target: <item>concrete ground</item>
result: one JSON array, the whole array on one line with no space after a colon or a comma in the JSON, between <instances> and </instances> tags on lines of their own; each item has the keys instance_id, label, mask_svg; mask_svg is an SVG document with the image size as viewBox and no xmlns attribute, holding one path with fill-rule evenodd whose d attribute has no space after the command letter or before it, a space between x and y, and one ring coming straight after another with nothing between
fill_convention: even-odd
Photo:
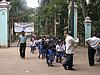
<instances>
[{"instance_id":1,"label":"concrete ground","mask_svg":"<svg viewBox=\"0 0 100 75\"><path fill-rule=\"evenodd\" d=\"M87 50L88 49L84 48L78 47L75 52L74 58L74 62L75 66L73 67L77 70L75 71L63 70L65 69L61 66L63 65L59 63L55 63L54 61L53 65L54 63L54 67L48 67L46 63L45 64L45 59L39 59L37 58L38 54L38 51L35 52L35 54L31 54L30 52L30 48L27 48L26 51L26 57L25 59L21 59L19 56L18 49L18 47L12 47L8 48L3 48L5 49L1 48L0 51L0 75L100 75L100 63L95 63L97 64L93 67L91 67L88 65Z\"/></svg>"}]
</instances>

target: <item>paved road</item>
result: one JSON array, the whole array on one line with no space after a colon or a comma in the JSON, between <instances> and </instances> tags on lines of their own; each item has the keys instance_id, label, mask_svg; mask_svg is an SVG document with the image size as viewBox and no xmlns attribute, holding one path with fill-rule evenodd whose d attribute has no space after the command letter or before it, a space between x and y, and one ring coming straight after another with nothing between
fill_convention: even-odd
<instances>
[{"instance_id":1,"label":"paved road","mask_svg":"<svg viewBox=\"0 0 100 75\"><path fill-rule=\"evenodd\" d=\"M82 48L78 47L76 50L76 54L74 56L74 62L75 66L73 67L77 70L75 71L64 70L64 67L63 69L62 64L59 64L58 62L58 64L54 62L54 67L48 67L46 63L45 65L45 60L41 59L37 59L37 52L36 50L35 54L31 54L30 51L30 50L28 47L26 53L26 57L25 59L21 59L19 56L18 49L17 47L10 47L12 48L2 49L1 47L0 52L0 75L100 75L100 63L95 63L97 64L93 67L88 66L87 52L86 48Z\"/></svg>"}]
</instances>

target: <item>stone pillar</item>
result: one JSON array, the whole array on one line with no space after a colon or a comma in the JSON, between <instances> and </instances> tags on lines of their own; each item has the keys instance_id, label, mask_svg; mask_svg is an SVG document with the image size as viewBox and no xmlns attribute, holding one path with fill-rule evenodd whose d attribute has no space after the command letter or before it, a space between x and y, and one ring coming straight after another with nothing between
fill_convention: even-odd
<instances>
[{"instance_id":1,"label":"stone pillar","mask_svg":"<svg viewBox=\"0 0 100 75\"><path fill-rule=\"evenodd\" d=\"M72 32L73 31L73 35L74 39L77 39L77 9L78 7L74 1L74 28L73 28L72 27L72 22L71 24L72 20L72 17L71 19L72 14L71 9L72 11L71 6L72 8L72 2L70 2L68 9L69 9L68 14L68 32L71 31ZM71 29L74 29L75 30L73 30Z\"/></svg>"},{"instance_id":2,"label":"stone pillar","mask_svg":"<svg viewBox=\"0 0 100 75\"><path fill-rule=\"evenodd\" d=\"M9 37L9 32L8 19L8 10L9 6L8 2L5 1L7 0L2 0L0 3L0 47L8 47Z\"/></svg>"},{"instance_id":3,"label":"stone pillar","mask_svg":"<svg viewBox=\"0 0 100 75\"><path fill-rule=\"evenodd\" d=\"M89 17L86 17L84 22L85 30L85 41L86 39L91 37L91 22L92 22ZM85 45L86 47L86 42Z\"/></svg>"}]
</instances>

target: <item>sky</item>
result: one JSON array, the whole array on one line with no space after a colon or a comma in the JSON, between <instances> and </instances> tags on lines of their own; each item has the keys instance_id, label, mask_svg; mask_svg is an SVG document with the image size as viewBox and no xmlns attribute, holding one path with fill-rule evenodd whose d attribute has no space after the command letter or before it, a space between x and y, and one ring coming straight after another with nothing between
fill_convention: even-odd
<instances>
[{"instance_id":1,"label":"sky","mask_svg":"<svg viewBox=\"0 0 100 75\"><path fill-rule=\"evenodd\" d=\"M26 0L27 4L28 7L33 8L38 7L39 6L38 1L39 0ZM85 0L87 1L88 4L89 2L89 0Z\"/></svg>"},{"instance_id":2,"label":"sky","mask_svg":"<svg viewBox=\"0 0 100 75\"><path fill-rule=\"evenodd\" d=\"M28 7L33 8L38 7L39 6L38 1L39 0L26 0L27 4Z\"/></svg>"},{"instance_id":3,"label":"sky","mask_svg":"<svg viewBox=\"0 0 100 75\"><path fill-rule=\"evenodd\" d=\"M86 0L87 4L89 3L89 0Z\"/></svg>"}]
</instances>

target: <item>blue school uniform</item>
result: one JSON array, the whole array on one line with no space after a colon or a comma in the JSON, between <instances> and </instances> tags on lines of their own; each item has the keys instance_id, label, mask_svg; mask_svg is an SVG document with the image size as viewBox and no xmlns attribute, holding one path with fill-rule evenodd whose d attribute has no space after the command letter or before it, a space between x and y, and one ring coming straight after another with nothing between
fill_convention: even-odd
<instances>
[{"instance_id":1,"label":"blue school uniform","mask_svg":"<svg viewBox=\"0 0 100 75\"><path fill-rule=\"evenodd\" d=\"M53 50L49 49L48 50L48 55L47 53L48 59L49 62L53 62L54 60L53 54Z\"/></svg>"}]
</instances>

